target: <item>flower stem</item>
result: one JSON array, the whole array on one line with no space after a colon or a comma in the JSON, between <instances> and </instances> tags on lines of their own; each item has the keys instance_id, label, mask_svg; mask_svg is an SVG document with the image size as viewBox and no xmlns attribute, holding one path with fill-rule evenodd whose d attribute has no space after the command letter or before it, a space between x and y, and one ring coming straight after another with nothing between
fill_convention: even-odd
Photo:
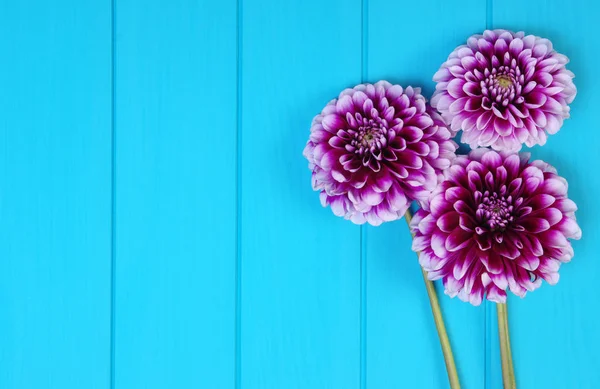
<instances>
[{"instance_id":1,"label":"flower stem","mask_svg":"<svg viewBox=\"0 0 600 389\"><path fill-rule=\"evenodd\" d=\"M504 387L504 389L516 389L516 382L512 358L508 325L507 306L506 304L497 304L498 329L499 333L499 339L501 356L502 372Z\"/></svg>"},{"instance_id":2,"label":"flower stem","mask_svg":"<svg viewBox=\"0 0 600 389\"><path fill-rule=\"evenodd\" d=\"M433 316L445 361L446 368L451 389L460 389L460 385L457 371L449 339L444 322L434 283L427 278L427 273L422 268L422 272L426 288L430 303ZM410 230L410 224L412 217L410 210L406 211L405 218Z\"/></svg>"}]
</instances>

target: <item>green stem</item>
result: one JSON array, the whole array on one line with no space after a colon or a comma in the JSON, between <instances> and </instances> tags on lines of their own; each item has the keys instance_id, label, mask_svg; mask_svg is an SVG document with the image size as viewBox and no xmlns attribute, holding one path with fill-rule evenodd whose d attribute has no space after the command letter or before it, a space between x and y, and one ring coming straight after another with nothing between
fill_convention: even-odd
<instances>
[{"instance_id":1,"label":"green stem","mask_svg":"<svg viewBox=\"0 0 600 389\"><path fill-rule=\"evenodd\" d=\"M508 325L507 306L506 304L497 304L498 327L501 358L502 372L504 387L504 389L516 389L516 382L512 358Z\"/></svg>"},{"instance_id":2,"label":"green stem","mask_svg":"<svg viewBox=\"0 0 600 389\"><path fill-rule=\"evenodd\" d=\"M460 384L449 338L447 333L435 287L432 281L427 278L427 274L423 269L422 271L424 280L434 320L438 335L444 358L449 381L451 389L460 389ZM408 223L410 230L410 223L413 217L409 209L405 215L406 222Z\"/></svg>"}]
</instances>

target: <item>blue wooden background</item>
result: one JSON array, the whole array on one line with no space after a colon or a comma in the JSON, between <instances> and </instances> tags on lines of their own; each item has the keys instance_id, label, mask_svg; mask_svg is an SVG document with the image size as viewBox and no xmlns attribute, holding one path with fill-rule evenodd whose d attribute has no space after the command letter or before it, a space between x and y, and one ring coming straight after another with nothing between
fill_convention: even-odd
<instances>
[{"instance_id":1,"label":"blue wooden background","mask_svg":"<svg viewBox=\"0 0 600 389\"><path fill-rule=\"evenodd\" d=\"M598 263L600 166L597 150L600 138L596 117L600 103L598 8L591 0L220 0L1 0L0 11L0 389L144 389L165 388L248 389L331 389L447 388L445 371L418 266L404 220L377 228L353 226L320 206L302 153L312 117L343 88L384 78L404 85L421 85L428 96L434 90L431 77L453 48L487 27L502 27L542 35L571 58L579 93L562 131L532 153L553 163L570 182L570 195L578 204L584 239L575 244L576 259L563 267L559 284L510 301L509 310L518 383L524 389L600 388ZM494 305L473 306L441 297L464 388L501 388Z\"/></svg>"}]
</instances>

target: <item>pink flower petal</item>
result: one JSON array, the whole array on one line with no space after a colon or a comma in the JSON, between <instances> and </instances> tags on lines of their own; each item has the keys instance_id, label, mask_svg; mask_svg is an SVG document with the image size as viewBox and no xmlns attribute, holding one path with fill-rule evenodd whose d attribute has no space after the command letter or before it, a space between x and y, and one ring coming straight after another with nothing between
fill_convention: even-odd
<instances>
[{"instance_id":1,"label":"pink flower petal","mask_svg":"<svg viewBox=\"0 0 600 389\"><path fill-rule=\"evenodd\" d=\"M549 230L540 234L540 240L543 246L561 248L567 246L568 242L566 238L560 231L556 230Z\"/></svg>"},{"instance_id":2,"label":"pink flower petal","mask_svg":"<svg viewBox=\"0 0 600 389\"><path fill-rule=\"evenodd\" d=\"M487 294L487 299L494 302L501 304L504 304L506 301L506 292L493 285L488 289Z\"/></svg>"},{"instance_id":3,"label":"pink flower petal","mask_svg":"<svg viewBox=\"0 0 600 389\"><path fill-rule=\"evenodd\" d=\"M345 126L345 122L339 115L335 114L332 114L325 116L322 123L324 129L330 132L335 133L340 129L344 127Z\"/></svg>"},{"instance_id":4,"label":"pink flower petal","mask_svg":"<svg viewBox=\"0 0 600 389\"><path fill-rule=\"evenodd\" d=\"M459 226L459 217L458 213L454 212L448 212L440 217L437 221L437 225L443 232L450 233Z\"/></svg>"},{"instance_id":5,"label":"pink flower petal","mask_svg":"<svg viewBox=\"0 0 600 389\"><path fill-rule=\"evenodd\" d=\"M453 252L459 250L468 246L472 237L472 233L463 230L459 228L451 232L446 239L445 243L445 247L447 251Z\"/></svg>"},{"instance_id":6,"label":"pink flower petal","mask_svg":"<svg viewBox=\"0 0 600 389\"><path fill-rule=\"evenodd\" d=\"M458 78L454 79L448 83L448 93L454 98L458 98L462 97L464 93L462 89L465 82Z\"/></svg>"},{"instance_id":7,"label":"pink flower petal","mask_svg":"<svg viewBox=\"0 0 600 389\"><path fill-rule=\"evenodd\" d=\"M565 217L557 226L558 229L565 237L578 240L581 239L582 232L579 226L575 220L567 217Z\"/></svg>"},{"instance_id":8,"label":"pink flower petal","mask_svg":"<svg viewBox=\"0 0 600 389\"><path fill-rule=\"evenodd\" d=\"M528 217L518 223L522 226L530 233L539 233L550 229L550 225L548 221L544 219L536 218L532 217Z\"/></svg>"}]
</instances>

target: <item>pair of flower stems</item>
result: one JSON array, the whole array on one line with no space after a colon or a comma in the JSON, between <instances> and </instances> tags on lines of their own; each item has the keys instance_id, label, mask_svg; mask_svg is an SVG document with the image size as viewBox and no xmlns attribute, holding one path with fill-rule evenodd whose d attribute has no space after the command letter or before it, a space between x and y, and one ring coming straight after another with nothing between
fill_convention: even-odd
<instances>
[{"instance_id":1,"label":"pair of flower stems","mask_svg":"<svg viewBox=\"0 0 600 389\"><path fill-rule=\"evenodd\" d=\"M422 269L422 272L434 320L444 358L449 381L451 389L460 389L460 383L456 366L449 338L447 333L435 287L432 281L428 279L426 271ZM514 372L508 327L507 306L506 304L497 304L497 312L502 371L504 389L516 389L516 381ZM410 225L412 218L412 214L409 208L405 214L405 219L414 238L414 235L410 229Z\"/></svg>"}]
</instances>

